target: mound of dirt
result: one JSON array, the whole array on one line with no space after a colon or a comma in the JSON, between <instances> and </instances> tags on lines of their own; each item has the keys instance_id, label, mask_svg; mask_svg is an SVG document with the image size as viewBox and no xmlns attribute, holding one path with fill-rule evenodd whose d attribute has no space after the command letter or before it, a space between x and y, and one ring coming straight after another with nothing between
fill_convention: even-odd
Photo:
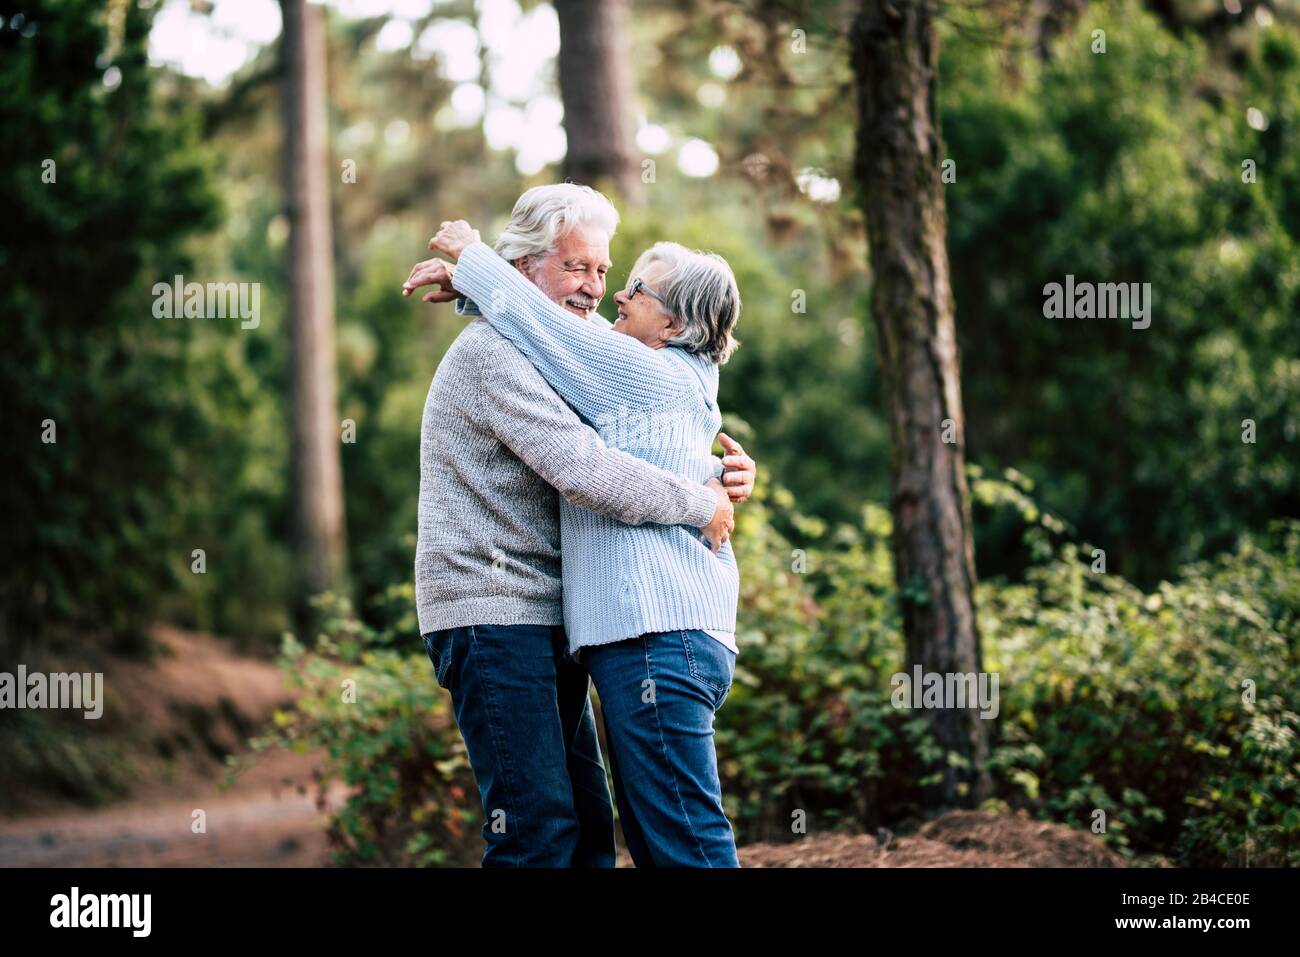
<instances>
[{"instance_id":1,"label":"mound of dirt","mask_svg":"<svg viewBox=\"0 0 1300 957\"><path fill-rule=\"evenodd\" d=\"M130 797L137 799L170 796L190 785L209 783L223 770L226 757L246 751L248 738L264 728L277 708L290 707L297 693L286 686L283 675L272 661L239 654L229 641L160 624L151 631L155 653L150 661L105 654L72 662L53 656L34 671L103 672L103 715L98 720L83 720L79 715L56 711L28 712L28 718L79 738L81 743L123 756L122 779L129 782ZM7 815L80 807L82 800L65 795L54 781L19 781L0 798L0 809Z\"/></svg>"},{"instance_id":2,"label":"mound of dirt","mask_svg":"<svg viewBox=\"0 0 1300 957\"><path fill-rule=\"evenodd\" d=\"M107 655L90 666L104 672L105 707L102 720L74 724L78 732L115 743L129 766L130 794L101 808L87 808L45 789L4 795L11 815L0 819L0 867L320 866L327 862L326 817L345 801L348 789L336 781L320 801L315 777L325 758L323 748L300 754L274 749L259 755L228 790L220 786L226 755L247 753L246 739L261 730L277 708L289 707L296 694L272 662L239 654L228 641L161 625L152 632L157 653L150 662ZM194 816L201 809L206 828L195 834ZM64 663L64 667L86 669L86 663ZM54 722L61 716L47 712L40 717Z\"/></svg>"},{"instance_id":3,"label":"mound of dirt","mask_svg":"<svg viewBox=\"0 0 1300 957\"><path fill-rule=\"evenodd\" d=\"M152 663L116 662L112 674L105 679L119 701L130 708L132 723L149 729L149 734L160 755L189 752L218 761L243 749L246 739L264 725L278 707L289 707L295 695L285 686L284 677L273 662L239 655L228 643L209 636L167 626L157 626L151 634L161 653Z\"/></svg>"},{"instance_id":4,"label":"mound of dirt","mask_svg":"<svg viewBox=\"0 0 1300 957\"><path fill-rule=\"evenodd\" d=\"M752 844L737 849L742 868L851 867L1128 867L1124 858L1104 846L1093 833L1033 819L1024 810L1002 814L962 810L947 813L920 827L914 834L898 837L883 829L876 836L843 834L809 835L792 842Z\"/></svg>"}]
</instances>

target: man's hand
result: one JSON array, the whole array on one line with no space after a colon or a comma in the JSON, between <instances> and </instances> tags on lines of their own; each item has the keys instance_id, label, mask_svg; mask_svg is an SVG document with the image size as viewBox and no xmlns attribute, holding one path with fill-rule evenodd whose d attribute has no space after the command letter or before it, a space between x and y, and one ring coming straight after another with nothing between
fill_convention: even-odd
<instances>
[{"instance_id":1,"label":"man's hand","mask_svg":"<svg viewBox=\"0 0 1300 957\"><path fill-rule=\"evenodd\" d=\"M727 492L721 484L712 478L707 484L714 491L717 498L717 506L712 521L701 529L708 540L712 551L716 553L722 544L728 540L730 534L734 527L734 509Z\"/></svg>"},{"instance_id":2,"label":"man's hand","mask_svg":"<svg viewBox=\"0 0 1300 957\"><path fill-rule=\"evenodd\" d=\"M416 264L402 287L402 296L409 296L415 289L425 285L438 285L441 291L431 291L422 297L423 302L449 302L459 298L460 294L452 286L452 270L446 261L439 259L431 259Z\"/></svg>"},{"instance_id":3,"label":"man's hand","mask_svg":"<svg viewBox=\"0 0 1300 957\"><path fill-rule=\"evenodd\" d=\"M429 241L428 248L443 252L454 260L458 259L465 246L482 241L479 233L471 227L469 223L463 220L455 221L442 221L439 232Z\"/></svg>"},{"instance_id":4,"label":"man's hand","mask_svg":"<svg viewBox=\"0 0 1300 957\"><path fill-rule=\"evenodd\" d=\"M740 444L725 433L718 433L718 439L725 452L722 461L724 468L722 482L726 488L732 502L742 502L752 494L756 477L756 462L746 454Z\"/></svg>"}]
</instances>

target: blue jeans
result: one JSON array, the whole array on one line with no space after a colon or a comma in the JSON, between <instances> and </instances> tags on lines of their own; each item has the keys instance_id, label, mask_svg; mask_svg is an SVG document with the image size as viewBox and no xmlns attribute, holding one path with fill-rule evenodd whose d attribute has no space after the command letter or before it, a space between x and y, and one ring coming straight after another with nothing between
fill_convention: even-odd
<instances>
[{"instance_id":1,"label":"blue jeans","mask_svg":"<svg viewBox=\"0 0 1300 957\"><path fill-rule=\"evenodd\" d=\"M615 854L613 812L590 701L588 673L569 656L563 628L539 625L480 625L433 632L422 637L439 685L450 692L456 720L462 734L481 797L485 820L482 833L486 846L481 865L513 867L614 867Z\"/></svg>"},{"instance_id":2,"label":"blue jeans","mask_svg":"<svg viewBox=\"0 0 1300 957\"><path fill-rule=\"evenodd\" d=\"M698 629L647 634L634 639L582 648L581 657L596 686L602 706L611 771L625 840L636 867L739 867L733 834L723 809L713 732L713 717L729 693L737 656L719 641Z\"/></svg>"}]
</instances>

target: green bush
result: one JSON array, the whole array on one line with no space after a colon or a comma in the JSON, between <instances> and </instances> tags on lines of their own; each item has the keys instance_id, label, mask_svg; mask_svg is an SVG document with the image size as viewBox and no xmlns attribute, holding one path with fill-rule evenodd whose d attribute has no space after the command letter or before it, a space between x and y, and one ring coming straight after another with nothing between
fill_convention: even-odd
<instances>
[{"instance_id":1,"label":"green bush","mask_svg":"<svg viewBox=\"0 0 1300 957\"><path fill-rule=\"evenodd\" d=\"M1105 839L1124 854L1161 853L1189 866L1300 862L1300 747L1296 737L1300 697L1297 639L1300 634L1300 522L1280 523L1266 540L1245 539L1235 552L1186 568L1178 581L1147 594L1114 574L1102 574L1091 547L1057 541L1066 530L1059 520L1034 506L1029 480L1013 472L1000 482L971 469L976 507L1017 514L1036 562L1022 585L995 580L981 584L978 599L985 668L1000 675L1000 713L991 729L991 761L999 800L1029 808L1042 818L1088 828L1098 808L1106 813ZM868 505L860 527L827 535L806 520L805 575L791 571L800 553L772 530L767 511L789 507L780 492L742 509L736 540L744 581L736 687L716 722L725 798L742 842L790 834L791 813L803 809L811 826L847 825L858 831L896 820L916 810L917 791L942 760L921 717L891 707L889 677L903 665L886 511Z\"/></svg>"},{"instance_id":2,"label":"green bush","mask_svg":"<svg viewBox=\"0 0 1300 957\"><path fill-rule=\"evenodd\" d=\"M725 804L741 843L789 836L794 812L807 814L809 828L845 823L857 830L883 822L883 815L915 800L918 786L939 757L928 735L925 721L889 704L889 678L901 656L900 626L888 542L889 516L877 506L865 507L861 532L844 529L828 536L822 523L794 514L790 493L762 489L740 509L734 543L743 577L737 640L740 651L733 688L716 721L716 737ZM781 512L794 531L789 539L775 530L773 516Z\"/></svg>"},{"instance_id":3,"label":"green bush","mask_svg":"<svg viewBox=\"0 0 1300 957\"><path fill-rule=\"evenodd\" d=\"M8 786L0 794L0 809L7 814L28 813L47 804L51 794L85 806L105 805L129 795L132 782L130 749L122 743L97 733L88 733L82 716L49 711L7 709L0 713L0 767L4 768Z\"/></svg>"},{"instance_id":4,"label":"green bush","mask_svg":"<svg viewBox=\"0 0 1300 957\"><path fill-rule=\"evenodd\" d=\"M324 616L322 632L310 650L289 634L284 637L279 662L293 687L302 691L293 709L276 713L272 730L251 742L255 754L275 745L301 752L324 747L328 758L320 775L321 797L332 782L341 781L350 789L346 803L333 815L328 832L335 864L398 866L466 865L477 862L483 847L476 822L480 819L478 796L461 737L451 716L448 697L435 682L431 666L421 647L413 611L413 584L391 588L386 599L403 604L408 611L391 629L375 630L356 619L347 600L326 594L315 603Z\"/></svg>"},{"instance_id":5,"label":"green bush","mask_svg":"<svg viewBox=\"0 0 1300 957\"><path fill-rule=\"evenodd\" d=\"M962 390L971 460L1015 465L1038 480L1041 504L1065 516L1110 552L1111 569L1149 590L1190 561L1229 551L1243 530L1262 531L1274 516L1300 517L1300 473L1294 445L1300 401L1300 269L1300 206L1300 34L1291 25L1262 31L1243 53L1243 72L1225 71L1191 30L1176 36L1136 0L1093 1L1045 62L1016 57L1017 83L1008 80L1005 48L955 35L941 57L940 103L947 154L958 162L956 181L946 186L952 278L963 372ZM1125 320L1046 320L1043 287L1069 274L1081 281L1150 282L1153 302L1150 329L1136 330ZM982 570L1018 574L1022 567L995 536L980 539ZM1107 34L1106 53L1093 53L1092 31ZM1256 426L1258 441L1242 442L1243 419ZM1258 167L1258 178L1246 176L1246 160Z\"/></svg>"},{"instance_id":6,"label":"green bush","mask_svg":"<svg viewBox=\"0 0 1300 957\"><path fill-rule=\"evenodd\" d=\"M1030 481L1014 472L995 480L971 469L975 508L1018 521L1034 563L1024 582L984 581L978 595L985 668L1000 675L1000 712L989 726L996 805L1026 807L1039 818L1089 828L1098 810L1105 813L1104 841L1129 857L1158 854L1188 866L1300 863L1300 743L1300 665L1300 523L1282 523L1260 541L1245 539L1232 554L1186 568L1179 580L1146 593L1101 566L1091 546L1062 541L1069 529L1034 505ZM892 707L890 677L905 667L886 510L868 504L857 526L833 528L799 514L788 491L762 488L740 511L734 541L743 572L736 683L715 724L724 800L740 843L789 837L794 813L803 812L809 830L869 830L919 812L919 792L947 759L933 742L923 715ZM481 815L462 740L418 640L410 584L391 589L376 617L393 623L378 631L357 621L344 601L328 600L325 631L311 651L287 637L281 663L305 695L256 746L328 747L327 778L344 780L355 792L331 826L339 863L467 864L478 858ZM354 704L342 698L346 678L356 680Z\"/></svg>"},{"instance_id":7,"label":"green bush","mask_svg":"<svg viewBox=\"0 0 1300 957\"><path fill-rule=\"evenodd\" d=\"M1093 556L1070 544L1051 563L1033 570L1024 585L986 589L980 611L990 669L1002 672L1003 698L997 757L1004 780L1016 783L1046 818L1088 827L1097 808L1106 813L1107 839L1123 850L1167 853L1186 866L1300 863L1300 762L1297 641L1300 606L1300 522L1278 525L1267 550L1248 539L1232 554L1186 568L1179 581L1146 594L1114 575L1093 573Z\"/></svg>"}]
</instances>

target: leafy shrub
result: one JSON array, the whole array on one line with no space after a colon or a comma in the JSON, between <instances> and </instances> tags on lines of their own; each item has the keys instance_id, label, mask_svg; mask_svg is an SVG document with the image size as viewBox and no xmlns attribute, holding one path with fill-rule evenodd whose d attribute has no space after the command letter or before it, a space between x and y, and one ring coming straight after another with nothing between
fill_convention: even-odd
<instances>
[{"instance_id":1,"label":"leafy shrub","mask_svg":"<svg viewBox=\"0 0 1300 957\"><path fill-rule=\"evenodd\" d=\"M947 188L949 243L961 354L968 442L978 460L1016 465L1040 481L1041 501L1108 546L1112 570L1150 590L1188 561L1230 550L1243 529L1263 531L1273 516L1300 516L1294 411L1300 402L1300 350L1297 191L1300 175L1300 34L1292 26L1259 31L1239 72L1226 70L1192 31L1172 34L1147 5L1130 0L1093 0L1045 61L1016 57L1017 82L1008 82L1006 49L957 31L941 56L940 106L948 156L960 158L957 180ZM1071 274L1079 280L1151 282L1152 328L1134 331L1127 321L1044 320L1043 286ZM1018 564L985 535L981 568L1016 573ZM1242 420L1255 421L1261 440L1253 445L1241 441ZM1092 31L1102 28L1110 40L1104 56L1092 53ZM1269 175L1245 182L1242 162L1248 159ZM1268 119L1258 130L1247 121L1254 109Z\"/></svg>"},{"instance_id":2,"label":"leafy shrub","mask_svg":"<svg viewBox=\"0 0 1300 957\"><path fill-rule=\"evenodd\" d=\"M977 597L986 669L1000 674L1001 712L991 729L991 762L999 801L1027 807L1043 818L1088 828L1096 808L1106 812L1106 841L1127 854L1159 852L1189 866L1300 862L1300 807L1297 639L1300 635L1300 523L1282 523L1259 543L1246 537L1235 552L1185 568L1179 580L1146 593L1114 574L1102 574L1090 547L1060 541L1067 527L1034 505L1030 480L1014 472L997 481L972 468L972 493L978 507L1017 514L1034 563L1023 583L983 582ZM744 576L736 685L716 724L725 798L742 842L790 834L791 814L801 808L815 825L870 829L914 812L917 791L942 760L922 718L891 706L889 677L903 665L886 511L868 504L859 528L825 529L794 514L785 517L808 541L799 552L773 530L770 511L790 511L790 497L778 491L742 508L735 540Z\"/></svg>"},{"instance_id":3,"label":"leafy shrub","mask_svg":"<svg viewBox=\"0 0 1300 957\"><path fill-rule=\"evenodd\" d=\"M1199 866L1254 863L1293 864L1300 860L1300 798L1296 640L1300 590L1300 523L1279 525L1273 553L1246 539L1234 553L1186 568L1179 581L1146 594L1114 575L1098 574L1076 546L1065 545L1056 560L1031 572L1027 584L987 590L980 610L991 669L1002 671L1003 700L998 759L1004 778L1016 782L1046 817L1086 827L1098 808L1106 813L1107 838L1123 850L1173 853L1181 864Z\"/></svg>"},{"instance_id":4,"label":"leafy shrub","mask_svg":"<svg viewBox=\"0 0 1300 957\"><path fill-rule=\"evenodd\" d=\"M481 817L476 789L462 739L450 713L449 698L436 684L431 666L420 645L413 610L413 584L390 588L387 600L402 603L408 611L389 628L377 630L357 620L348 601L328 594L314 603L324 616L322 631L311 649L286 634L279 661L293 687L303 690L293 709L276 713L273 729L251 742L255 753L276 745L300 752L325 747L328 757L320 776L321 799L332 781L342 781L351 791L345 804L333 815L328 833L336 864L400 866L466 865L477 861L483 847L474 823ZM419 654L409 651L412 634Z\"/></svg>"},{"instance_id":5,"label":"leafy shrub","mask_svg":"<svg viewBox=\"0 0 1300 957\"><path fill-rule=\"evenodd\" d=\"M51 794L88 806L102 805L129 795L131 782L129 747L102 734L88 733L81 715L62 714L54 709L41 711L6 709L0 712L0 766L5 769L7 786L0 795L0 808L7 813L26 813L46 803Z\"/></svg>"},{"instance_id":6,"label":"leafy shrub","mask_svg":"<svg viewBox=\"0 0 1300 957\"><path fill-rule=\"evenodd\" d=\"M822 544L826 531L822 523L793 514L791 495L783 490L767 492L760 485L754 498L738 511L738 528L733 540L743 577L737 640L740 651L733 688L715 724L724 799L741 843L791 834L792 815L802 810L810 827L847 823L858 829L873 825L916 798L916 789L939 756L928 735L926 721L890 705L889 679L901 657L900 625L888 543L889 515L872 504L864 508L863 531L841 529ZM775 531L772 513L782 513L795 531L789 539Z\"/></svg>"},{"instance_id":7,"label":"leafy shrub","mask_svg":"<svg viewBox=\"0 0 1300 957\"><path fill-rule=\"evenodd\" d=\"M984 581L977 596L986 669L1000 675L1000 713L989 723L995 806L1024 806L1041 818L1089 828L1098 809L1105 813L1104 840L1129 857L1157 853L1189 865L1300 863L1299 745L1300 523L1287 522L1211 562L1188 566L1179 580L1146 593L1100 566L1090 546L1063 541L1069 528L1034 505L1030 480L1012 471L997 480L971 469L975 508L1014 513L1035 561L1023 582ZM743 571L736 682L715 726L725 805L742 843L790 836L795 812L804 812L808 829L872 829L916 814L920 789L948 759L933 742L924 716L892 707L890 677L904 667L887 511L868 504L858 525L833 529L799 514L788 491L762 488L739 512L735 544ZM467 864L478 857L481 814L462 741L416 635L410 584L392 588L375 617L392 623L378 630L357 621L344 601L326 601L327 625L312 651L286 637L281 664L306 694L258 746L328 747L327 773L355 789L331 829L339 863ZM345 678L356 679L356 701L348 704L339 693Z\"/></svg>"}]
</instances>

